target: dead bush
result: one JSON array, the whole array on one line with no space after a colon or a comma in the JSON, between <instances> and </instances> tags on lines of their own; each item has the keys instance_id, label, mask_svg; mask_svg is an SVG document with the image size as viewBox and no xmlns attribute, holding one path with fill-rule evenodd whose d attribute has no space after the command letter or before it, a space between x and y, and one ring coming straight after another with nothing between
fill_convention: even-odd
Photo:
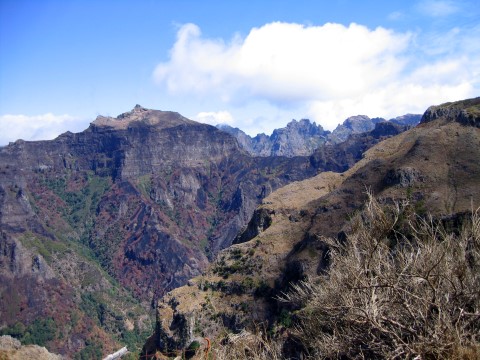
<instances>
[{"instance_id":1,"label":"dead bush","mask_svg":"<svg viewBox=\"0 0 480 360\"><path fill-rule=\"evenodd\" d=\"M299 307L295 336L304 344L312 358L467 359L480 359L480 211L473 212L471 222L462 229L459 235L448 234L431 218L419 218L409 212L408 204L397 204L393 206L382 206L370 195L364 210L352 219L347 240L339 243L337 239L324 239L330 248L331 264L327 273L317 278L297 283L291 292L284 295L281 300Z\"/></svg>"}]
</instances>

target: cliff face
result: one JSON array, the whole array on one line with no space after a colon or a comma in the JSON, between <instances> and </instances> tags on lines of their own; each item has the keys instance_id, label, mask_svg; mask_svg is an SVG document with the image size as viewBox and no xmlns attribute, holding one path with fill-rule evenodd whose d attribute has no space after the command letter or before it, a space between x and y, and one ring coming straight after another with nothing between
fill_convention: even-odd
<instances>
[{"instance_id":1,"label":"cliff face","mask_svg":"<svg viewBox=\"0 0 480 360\"><path fill-rule=\"evenodd\" d=\"M188 284L167 294L157 306L157 329L144 348L151 352L153 348L169 351L186 347L192 340L206 336L219 346L225 330L237 332L243 329L255 330L255 324L266 323L270 331L283 341L283 350L287 352L295 348L295 339L289 339L288 322L293 319L292 308L276 300L291 284L308 276L313 279L328 268L329 260L328 246L321 238L330 237L344 241L349 218L360 209L366 198L367 188L381 203L391 204L395 201L408 201L412 210L421 216L430 213L447 227L458 230L466 214L480 206L480 163L480 132L477 126L479 103L475 100L445 105L461 108L454 117L442 106L435 108L438 115L432 119L430 108L423 116L431 121L424 121L417 127L389 138L375 139L374 131L367 136L375 145L363 153L362 159L344 173L322 173L312 178L290 184L270 194L256 211L249 225L230 248L222 250L203 275L190 280ZM377 133L391 134L397 127L378 123ZM462 114L468 104L469 122L464 122Z\"/></svg>"}]
</instances>

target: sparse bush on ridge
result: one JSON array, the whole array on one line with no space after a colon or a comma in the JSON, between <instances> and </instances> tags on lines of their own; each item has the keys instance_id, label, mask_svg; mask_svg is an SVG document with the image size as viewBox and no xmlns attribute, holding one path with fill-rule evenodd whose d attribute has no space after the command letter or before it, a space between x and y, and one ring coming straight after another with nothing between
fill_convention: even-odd
<instances>
[{"instance_id":1,"label":"sparse bush on ridge","mask_svg":"<svg viewBox=\"0 0 480 360\"><path fill-rule=\"evenodd\" d=\"M328 273L319 278L307 280L294 285L292 291L284 295L282 300L295 304L301 308L297 313L298 319L295 335L309 351L312 358L465 359L477 359L480 355L480 216L478 210L472 214L472 222L464 227L458 236L448 234L430 218L408 217L408 205L381 206L370 194L365 209L352 220L350 233L346 241L342 243L332 239L324 239L330 248L331 263Z\"/></svg>"}]
</instances>

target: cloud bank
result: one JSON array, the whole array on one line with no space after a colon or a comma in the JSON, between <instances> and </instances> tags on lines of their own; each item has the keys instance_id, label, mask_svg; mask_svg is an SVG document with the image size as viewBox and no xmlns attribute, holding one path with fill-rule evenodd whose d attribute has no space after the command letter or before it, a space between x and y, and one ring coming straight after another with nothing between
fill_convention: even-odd
<instances>
[{"instance_id":1,"label":"cloud bank","mask_svg":"<svg viewBox=\"0 0 480 360\"><path fill-rule=\"evenodd\" d=\"M83 130L86 126L86 122L80 119L67 115L55 115L51 113L33 116L21 115L13 115L9 114L0 116L0 127L2 131L0 134L0 146L2 146L19 139L28 140L49 140L53 139L62 133L68 131L74 132Z\"/></svg>"},{"instance_id":2,"label":"cloud bank","mask_svg":"<svg viewBox=\"0 0 480 360\"><path fill-rule=\"evenodd\" d=\"M478 45L471 48L461 45L472 36L457 28L449 33L449 44L442 41L444 34L433 34L401 33L381 27L373 29L353 23L348 26L332 23L316 26L274 22L251 30L246 37L235 36L230 40L204 38L199 27L193 24L183 25L178 31L176 41L170 52L169 60L157 66L153 75L156 82L174 95L193 95L202 99L212 98L217 99L220 107L234 113L233 109L247 106L253 102L265 102L279 109L297 110L299 116L308 116L330 130L349 115L362 114L387 117L401 115L408 112L423 112L428 105L470 97L478 90L479 78L478 72L479 58ZM434 8L439 16L455 10L448 2L425 1L424 6ZM453 53L449 50L453 41L460 48ZM205 109L205 114L213 115L218 109ZM232 117L226 120L233 124Z\"/></svg>"},{"instance_id":3,"label":"cloud bank","mask_svg":"<svg viewBox=\"0 0 480 360\"><path fill-rule=\"evenodd\" d=\"M201 112L197 114L194 120L212 125L223 124L233 125L234 124L234 120L232 115L227 111L219 111L217 112Z\"/></svg>"}]
</instances>

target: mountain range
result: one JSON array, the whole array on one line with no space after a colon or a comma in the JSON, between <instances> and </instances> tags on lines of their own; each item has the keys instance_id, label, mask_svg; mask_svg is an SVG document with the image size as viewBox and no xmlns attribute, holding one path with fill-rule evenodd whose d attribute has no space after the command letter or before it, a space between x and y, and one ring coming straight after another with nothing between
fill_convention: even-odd
<instances>
[{"instance_id":1,"label":"mountain range","mask_svg":"<svg viewBox=\"0 0 480 360\"><path fill-rule=\"evenodd\" d=\"M347 118L343 123L338 125L332 132L324 130L322 126L311 122L307 119L303 119L299 121L293 120L286 125L286 127L274 130L270 136L263 134L259 134L252 138L240 129L224 124L217 125L217 128L234 136L242 148L250 154L254 156L284 156L288 157L299 156L309 156L317 149L324 144L337 144L346 141L350 135L369 132L375 129L376 124L388 121L382 118L375 118L371 119L365 115L358 115ZM403 130L407 127L416 126L420 120L421 115L417 114L407 114L389 120L390 124L396 125Z\"/></svg>"},{"instance_id":2,"label":"mountain range","mask_svg":"<svg viewBox=\"0 0 480 360\"><path fill-rule=\"evenodd\" d=\"M100 358L126 344L134 350L156 329L145 350L183 348L199 335L217 336L218 322L208 322L209 318L221 319L224 328L236 331L249 324L247 314L255 314L250 320L273 320L279 311L271 303L272 295L290 282L319 268L326 249L316 239L315 234L336 235L341 232L345 218L361 206L366 186L386 200L409 195L419 209L426 208L440 217L467 211L471 203L478 203L478 99L428 109L419 126L412 127L420 116L408 115L387 121L360 116L349 118L330 134L309 120L294 121L270 136L260 135L252 139L239 130L196 123L174 112L147 109L139 106L115 118L99 116L81 133L66 133L51 141L18 141L0 149L0 334L12 335L27 344L34 343L71 358ZM154 310L158 319L152 323Z\"/></svg>"}]
</instances>

